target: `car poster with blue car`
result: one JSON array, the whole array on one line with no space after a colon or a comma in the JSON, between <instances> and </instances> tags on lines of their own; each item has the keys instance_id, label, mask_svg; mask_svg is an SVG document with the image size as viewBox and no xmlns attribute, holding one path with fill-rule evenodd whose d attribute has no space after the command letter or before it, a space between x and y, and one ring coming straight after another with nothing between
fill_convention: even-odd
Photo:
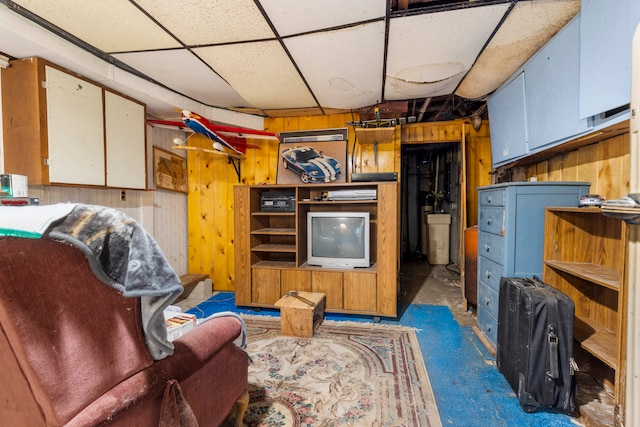
<instances>
[{"instance_id":1,"label":"car poster with blue car","mask_svg":"<svg viewBox=\"0 0 640 427\"><path fill-rule=\"evenodd\" d=\"M277 184L323 184L335 182L346 182L347 141L298 141L279 144L279 161L277 175Z\"/></svg>"}]
</instances>

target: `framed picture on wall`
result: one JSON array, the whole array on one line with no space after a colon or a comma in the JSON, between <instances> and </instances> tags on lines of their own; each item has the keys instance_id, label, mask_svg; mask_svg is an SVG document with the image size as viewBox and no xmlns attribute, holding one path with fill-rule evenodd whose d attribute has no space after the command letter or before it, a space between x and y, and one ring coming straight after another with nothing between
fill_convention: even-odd
<instances>
[{"instance_id":1,"label":"framed picture on wall","mask_svg":"<svg viewBox=\"0 0 640 427\"><path fill-rule=\"evenodd\" d=\"M341 182L346 182L347 166L347 140L342 141L301 142L291 143L279 143L279 150L277 178L277 184L307 184Z\"/></svg>"},{"instance_id":2,"label":"framed picture on wall","mask_svg":"<svg viewBox=\"0 0 640 427\"><path fill-rule=\"evenodd\" d=\"M155 146L153 148L153 163L154 181L156 189L162 189L186 193L188 192L186 159L171 152Z\"/></svg>"}]
</instances>

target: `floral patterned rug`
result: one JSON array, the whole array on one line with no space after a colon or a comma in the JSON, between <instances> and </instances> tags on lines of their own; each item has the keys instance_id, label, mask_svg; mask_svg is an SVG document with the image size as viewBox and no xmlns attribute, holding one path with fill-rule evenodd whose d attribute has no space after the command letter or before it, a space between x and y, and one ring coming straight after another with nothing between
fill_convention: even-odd
<instances>
[{"instance_id":1,"label":"floral patterned rug","mask_svg":"<svg viewBox=\"0 0 640 427\"><path fill-rule=\"evenodd\" d=\"M250 403L244 418L245 424L250 427L275 426L374 426L441 427L441 422L422 355L413 329L401 326L367 323L324 321L312 338L303 338L280 336L280 317L242 315L247 325L248 343L247 351L252 359L249 369L249 383ZM233 419L227 419L228 425L232 425Z\"/></svg>"}]
</instances>

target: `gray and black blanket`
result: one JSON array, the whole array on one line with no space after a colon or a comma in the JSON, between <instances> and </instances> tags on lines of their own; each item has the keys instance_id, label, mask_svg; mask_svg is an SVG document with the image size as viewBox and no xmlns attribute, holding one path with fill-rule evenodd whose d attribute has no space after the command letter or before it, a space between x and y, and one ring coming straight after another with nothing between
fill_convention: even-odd
<instances>
[{"instance_id":1,"label":"gray and black blanket","mask_svg":"<svg viewBox=\"0 0 640 427\"><path fill-rule=\"evenodd\" d=\"M115 209L101 206L77 204L71 212L59 221L52 224L44 234L50 238L68 242L77 247L85 253L96 276L106 284L118 290L126 297L140 297L143 327L146 343L153 358L159 360L173 354L173 345L167 338L163 311L184 291L179 279L155 241L137 222L122 212Z\"/></svg>"}]
</instances>

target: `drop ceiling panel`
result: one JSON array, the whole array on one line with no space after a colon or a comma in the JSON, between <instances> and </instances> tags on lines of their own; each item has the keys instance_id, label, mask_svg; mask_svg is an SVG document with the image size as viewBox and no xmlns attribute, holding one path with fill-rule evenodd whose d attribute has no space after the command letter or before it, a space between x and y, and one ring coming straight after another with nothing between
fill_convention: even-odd
<instances>
[{"instance_id":1,"label":"drop ceiling panel","mask_svg":"<svg viewBox=\"0 0 640 427\"><path fill-rule=\"evenodd\" d=\"M302 109L287 109L269 110L265 110L265 113L270 117L280 118L301 116L323 115L323 110L319 108L304 108ZM331 114L330 112L324 111L324 114Z\"/></svg>"},{"instance_id":2,"label":"drop ceiling panel","mask_svg":"<svg viewBox=\"0 0 640 427\"><path fill-rule=\"evenodd\" d=\"M253 0L226 0L187 2L183 0L136 0L136 2L163 25L169 31L188 46L226 43L247 40L253 40L274 38L274 34L270 27Z\"/></svg>"},{"instance_id":3,"label":"drop ceiling panel","mask_svg":"<svg viewBox=\"0 0 640 427\"><path fill-rule=\"evenodd\" d=\"M105 52L115 52L178 47L179 45L175 40L127 0L111 0L107 2L99 0L18 0L16 3L78 38Z\"/></svg>"},{"instance_id":4,"label":"drop ceiling panel","mask_svg":"<svg viewBox=\"0 0 640 427\"><path fill-rule=\"evenodd\" d=\"M141 52L118 54L113 55L118 59L160 83L194 99L208 105L224 107L228 106L245 107L250 106L229 84L216 74L212 72L210 68L194 55L186 49L177 50Z\"/></svg>"},{"instance_id":5,"label":"drop ceiling panel","mask_svg":"<svg viewBox=\"0 0 640 427\"><path fill-rule=\"evenodd\" d=\"M415 9L393 14L388 23L388 40L385 44L385 17L389 0L189 0L85 0L17 0L13 2L0 2L0 51L19 58L37 55L136 98L141 96L140 79L145 76L164 85L154 96L142 96L148 101L156 98L158 105L147 110L161 111L160 104L201 103L202 107L278 116L284 113L317 114L361 108L380 102L418 99L456 94L464 98L479 99L494 90L579 11L580 0L461 1L456 5L443 1L437 12L427 9ZM45 38L41 33L56 26L85 42L76 46L49 32ZM10 15L26 21L34 16L43 17L28 23L37 30L8 19ZM137 71L132 74L120 67L109 54Z\"/></svg>"},{"instance_id":6,"label":"drop ceiling panel","mask_svg":"<svg viewBox=\"0 0 640 427\"><path fill-rule=\"evenodd\" d=\"M307 0L303 1L297 0L259 0L277 31L282 37L314 31L325 28L333 28L359 22L385 18L387 0Z\"/></svg>"},{"instance_id":7,"label":"drop ceiling panel","mask_svg":"<svg viewBox=\"0 0 640 427\"><path fill-rule=\"evenodd\" d=\"M194 49L194 52L214 69L245 99L255 107L262 109L298 108L315 107L316 102L278 41L265 41L249 43L218 46Z\"/></svg>"},{"instance_id":8,"label":"drop ceiling panel","mask_svg":"<svg viewBox=\"0 0 640 427\"><path fill-rule=\"evenodd\" d=\"M287 47L319 102L324 107L343 109L357 108L363 105L371 105L381 100L383 57L384 34L385 30L384 22L380 21L360 26L290 38L284 40Z\"/></svg>"},{"instance_id":9,"label":"drop ceiling panel","mask_svg":"<svg viewBox=\"0 0 640 427\"><path fill-rule=\"evenodd\" d=\"M450 94L472 66L479 53L508 8L509 4L498 4L490 6L477 7L391 19L390 25L385 90L385 97L388 101Z\"/></svg>"},{"instance_id":10,"label":"drop ceiling panel","mask_svg":"<svg viewBox=\"0 0 640 427\"><path fill-rule=\"evenodd\" d=\"M539 0L535 1L519 1L480 56L474 66L462 82L456 92L459 96L472 99L484 96L492 92L502 84L554 35L572 19L580 10L580 0Z\"/></svg>"}]
</instances>

